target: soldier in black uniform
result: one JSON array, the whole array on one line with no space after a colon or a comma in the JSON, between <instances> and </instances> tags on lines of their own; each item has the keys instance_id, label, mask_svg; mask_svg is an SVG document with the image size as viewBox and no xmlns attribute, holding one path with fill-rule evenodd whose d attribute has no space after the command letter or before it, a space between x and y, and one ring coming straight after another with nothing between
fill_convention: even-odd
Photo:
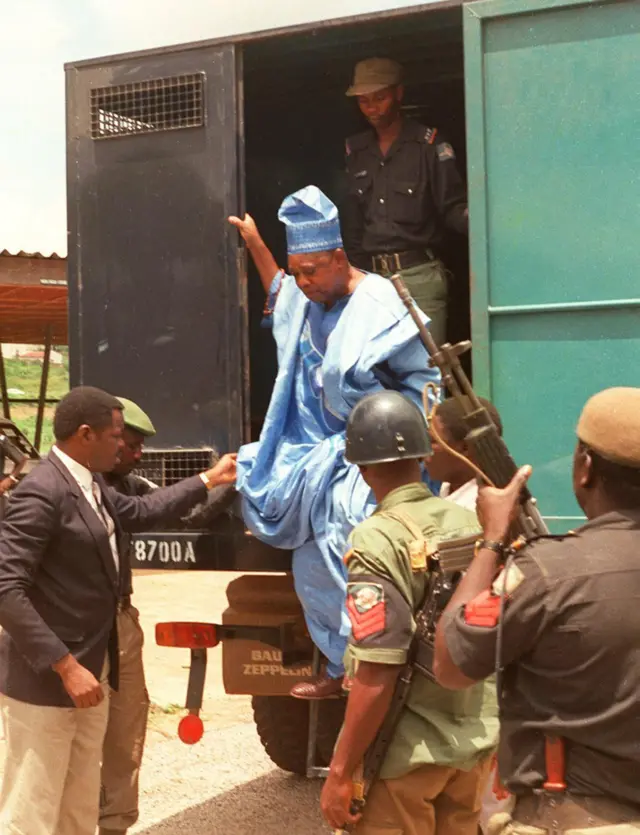
<instances>
[{"instance_id":1,"label":"soldier in black uniform","mask_svg":"<svg viewBox=\"0 0 640 835\"><path fill-rule=\"evenodd\" d=\"M537 828L558 833L571 829L578 833L598 827L603 834L637 832L640 828L640 462L640 388L610 388L589 399L578 422L573 469L574 493L589 522L565 537L543 536L517 553L496 578L514 509L531 468L523 468L505 490L481 489L477 506L486 538L439 623L436 638L435 673L443 685L457 690L493 674L497 659L503 671L499 768L502 780L517 799L512 813L493 816L489 831L535 834Z\"/></svg>"},{"instance_id":2,"label":"soldier in black uniform","mask_svg":"<svg viewBox=\"0 0 640 835\"><path fill-rule=\"evenodd\" d=\"M346 95L356 97L361 111L373 129L349 138L346 143L348 186L348 195L343 217L345 246L351 262L359 267L387 277L398 271L419 307L431 318L431 331L438 345L445 341L446 331L447 283L445 268L435 255L446 226L464 235L468 234L468 213L465 187L457 171L454 150L435 127L426 127L400 114L403 94L401 66L387 59L372 58L357 64L353 83Z\"/></svg>"}]
</instances>

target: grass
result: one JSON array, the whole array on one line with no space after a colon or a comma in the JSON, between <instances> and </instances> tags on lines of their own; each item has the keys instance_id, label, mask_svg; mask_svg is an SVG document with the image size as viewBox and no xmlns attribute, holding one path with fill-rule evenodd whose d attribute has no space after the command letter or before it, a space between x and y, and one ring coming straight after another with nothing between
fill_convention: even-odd
<instances>
[{"instance_id":1,"label":"grass","mask_svg":"<svg viewBox=\"0 0 640 835\"><path fill-rule=\"evenodd\" d=\"M37 361L27 361L15 358L5 358L5 367L8 389L20 389L24 394L10 396L21 398L39 398L42 363ZM50 365L46 397L60 399L69 391L68 353L66 348L57 349L63 354L64 360L62 365ZM11 418L32 442L34 441L37 410L37 405L21 404L13 402L11 406ZM55 406L51 404L45 408L45 413L40 451L46 454L53 444L52 419Z\"/></svg>"}]
</instances>

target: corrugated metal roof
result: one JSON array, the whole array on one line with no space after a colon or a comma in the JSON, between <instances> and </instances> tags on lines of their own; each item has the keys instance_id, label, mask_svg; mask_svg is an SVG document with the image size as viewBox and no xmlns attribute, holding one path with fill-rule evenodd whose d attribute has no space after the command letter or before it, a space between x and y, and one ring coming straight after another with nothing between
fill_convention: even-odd
<instances>
[{"instance_id":1,"label":"corrugated metal roof","mask_svg":"<svg viewBox=\"0 0 640 835\"><path fill-rule=\"evenodd\" d=\"M0 252L0 257L15 257L50 260L65 260L65 256L61 256L54 252L48 255L38 252L29 253L21 250L15 253L10 252L5 249Z\"/></svg>"}]
</instances>

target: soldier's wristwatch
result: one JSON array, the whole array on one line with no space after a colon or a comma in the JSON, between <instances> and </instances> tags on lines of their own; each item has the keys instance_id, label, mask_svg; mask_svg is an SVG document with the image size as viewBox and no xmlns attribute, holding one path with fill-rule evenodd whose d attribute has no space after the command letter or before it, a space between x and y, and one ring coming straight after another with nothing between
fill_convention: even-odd
<instances>
[{"instance_id":1,"label":"soldier's wristwatch","mask_svg":"<svg viewBox=\"0 0 640 835\"><path fill-rule=\"evenodd\" d=\"M475 542L474 553L474 558L482 550L492 550L498 557L502 557L506 548L503 543L498 541L480 538Z\"/></svg>"}]
</instances>

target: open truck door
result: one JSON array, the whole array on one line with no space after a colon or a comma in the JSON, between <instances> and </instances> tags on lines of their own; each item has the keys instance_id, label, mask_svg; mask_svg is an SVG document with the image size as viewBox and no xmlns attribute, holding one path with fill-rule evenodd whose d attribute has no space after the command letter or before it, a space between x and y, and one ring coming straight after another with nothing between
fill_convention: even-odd
<instances>
[{"instance_id":1,"label":"open truck door","mask_svg":"<svg viewBox=\"0 0 640 835\"><path fill-rule=\"evenodd\" d=\"M563 533L583 521L571 490L572 441L579 412L588 397L606 386L637 385L640 360L640 294L638 290L638 214L640 186L640 4L632 1L592 3L579 0L488 0L464 5L464 29L468 170L471 230L473 371L476 390L492 399L502 415L507 442L517 462L533 464L532 489L552 531Z\"/></svg>"},{"instance_id":2,"label":"open truck door","mask_svg":"<svg viewBox=\"0 0 640 835\"><path fill-rule=\"evenodd\" d=\"M239 210L242 139L234 45L226 45L202 50L119 56L96 66L75 65L67 70L69 272L70 344L71 385L93 384L140 401L152 416L158 432L155 441L160 449L180 448L234 450L242 443L245 405L243 341L244 287L238 276L237 233L225 222L228 215Z\"/></svg>"}]
</instances>

